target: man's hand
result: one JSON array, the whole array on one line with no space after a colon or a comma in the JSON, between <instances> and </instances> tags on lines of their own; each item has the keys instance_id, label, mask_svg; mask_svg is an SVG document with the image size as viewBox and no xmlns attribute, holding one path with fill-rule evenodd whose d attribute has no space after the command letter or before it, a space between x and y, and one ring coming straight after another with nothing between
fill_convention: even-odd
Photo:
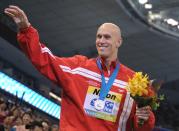
<instances>
[{"instance_id":1,"label":"man's hand","mask_svg":"<svg viewBox=\"0 0 179 131\"><path fill-rule=\"evenodd\" d=\"M30 24L26 15L23 10L20 9L20 8L16 6L10 5L9 7L4 10L4 13L11 17L14 21L20 30L21 29L26 28L30 26Z\"/></svg>"},{"instance_id":2,"label":"man's hand","mask_svg":"<svg viewBox=\"0 0 179 131\"><path fill-rule=\"evenodd\" d=\"M142 120L147 121L149 118L151 110L151 107L149 106L144 106L146 107L138 108L136 110L136 115L138 119L139 120L140 119L144 119Z\"/></svg>"}]
</instances>

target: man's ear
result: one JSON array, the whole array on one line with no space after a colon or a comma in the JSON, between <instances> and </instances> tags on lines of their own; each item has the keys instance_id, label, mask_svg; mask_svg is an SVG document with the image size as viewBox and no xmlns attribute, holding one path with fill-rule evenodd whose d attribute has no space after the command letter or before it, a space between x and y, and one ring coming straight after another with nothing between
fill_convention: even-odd
<instances>
[{"instance_id":1,"label":"man's ear","mask_svg":"<svg viewBox=\"0 0 179 131\"><path fill-rule=\"evenodd\" d=\"M123 38L119 39L116 45L118 49L122 44L122 39Z\"/></svg>"}]
</instances>

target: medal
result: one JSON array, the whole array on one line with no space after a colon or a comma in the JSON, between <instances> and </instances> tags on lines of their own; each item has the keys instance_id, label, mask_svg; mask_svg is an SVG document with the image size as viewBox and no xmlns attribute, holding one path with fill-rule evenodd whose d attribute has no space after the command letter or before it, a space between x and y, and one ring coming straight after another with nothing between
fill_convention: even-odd
<instances>
[{"instance_id":1,"label":"medal","mask_svg":"<svg viewBox=\"0 0 179 131\"><path fill-rule=\"evenodd\" d=\"M104 109L105 103L105 101L98 99L97 99L94 104L95 109L99 111Z\"/></svg>"},{"instance_id":2,"label":"medal","mask_svg":"<svg viewBox=\"0 0 179 131\"><path fill-rule=\"evenodd\" d=\"M99 59L97 59L97 65L101 73L101 82L102 80L101 85L101 87L99 95L99 97L94 103L94 108L99 111L103 110L105 106L105 100L104 100L107 94L110 90L112 86L115 79L116 78L119 71L120 64L118 63L114 71L110 77L107 83L106 84L105 79L101 64Z\"/></svg>"}]
</instances>

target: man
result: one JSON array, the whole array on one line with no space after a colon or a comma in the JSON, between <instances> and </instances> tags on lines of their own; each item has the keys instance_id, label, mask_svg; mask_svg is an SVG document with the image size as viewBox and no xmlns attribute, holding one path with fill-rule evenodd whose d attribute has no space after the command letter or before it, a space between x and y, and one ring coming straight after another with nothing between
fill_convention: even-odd
<instances>
[{"instance_id":1,"label":"man","mask_svg":"<svg viewBox=\"0 0 179 131\"><path fill-rule=\"evenodd\" d=\"M44 120L41 122L43 127L43 131L49 131L50 129L49 122L46 120Z\"/></svg>"},{"instance_id":2,"label":"man","mask_svg":"<svg viewBox=\"0 0 179 131\"><path fill-rule=\"evenodd\" d=\"M29 112L25 112L22 116L23 125L27 125L31 123L33 121L32 114Z\"/></svg>"},{"instance_id":3,"label":"man","mask_svg":"<svg viewBox=\"0 0 179 131\"><path fill-rule=\"evenodd\" d=\"M3 11L12 18L19 27L18 40L22 49L32 62L35 67L44 75L63 88L60 123L60 131L94 131L98 130L103 131L130 131L134 130L141 131L151 131L154 125L155 120L154 116L149 107L137 108L136 107L135 103L125 88L129 78L133 76L134 72L120 63L117 58L118 50L122 43L120 28L116 25L111 23L105 23L100 26L97 32L96 39L96 46L99 56L98 58L89 59L84 56L78 55L68 58L58 57L52 54L50 50L44 45L39 42L39 36L37 30L33 28L29 22L27 17L23 11L17 6L10 6ZM138 125L138 119L142 119L146 122L140 128Z\"/></svg>"},{"instance_id":4,"label":"man","mask_svg":"<svg viewBox=\"0 0 179 131\"><path fill-rule=\"evenodd\" d=\"M18 131L30 131L28 130L30 129L25 127L28 126L30 123L31 125L32 120L33 122L32 115L30 112L25 112L22 116L22 124L17 126L15 126L15 130Z\"/></svg>"}]
</instances>

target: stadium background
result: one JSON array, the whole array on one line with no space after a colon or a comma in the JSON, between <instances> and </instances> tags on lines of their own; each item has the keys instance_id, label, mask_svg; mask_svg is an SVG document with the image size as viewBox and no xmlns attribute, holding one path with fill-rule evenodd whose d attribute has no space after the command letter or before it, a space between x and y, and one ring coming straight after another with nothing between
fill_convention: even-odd
<instances>
[{"instance_id":1,"label":"stadium background","mask_svg":"<svg viewBox=\"0 0 179 131\"><path fill-rule=\"evenodd\" d=\"M77 54L87 55L89 57L95 57L97 54L95 47L95 34L98 26L105 22L112 22L120 26L122 32L123 44L119 51L119 58L122 63L137 71L142 71L148 74L151 79L160 79L165 81L160 92L165 94L166 98L159 109L156 113L157 119L156 127L167 128L173 130L179 130L179 101L178 97L179 89L179 43L178 45L179 37L179 1L177 0L124 0L55 0L51 1L45 0L32 0L28 1L20 0L0 0L0 74L1 80L4 79L8 76L19 82L42 96L58 106L57 113L60 109L60 99L61 89L39 74L37 70L32 65L20 50L16 40L16 34L17 30L15 24L8 17L4 15L3 10L9 5L16 5L22 8L26 13L32 25L38 29L41 39L41 41L47 45L55 55L62 56L71 56ZM14 100L14 95L23 101L28 93L23 94L24 92L16 90L13 93L3 88L4 84L0 83L1 95L4 99L10 99ZM55 117L47 111L41 111L43 107L39 109L38 105L32 103L30 105L27 99L22 105L36 109L43 114L42 115L56 123L58 123L59 116ZM59 97L50 96L50 92L58 96ZM44 106L44 110L48 110L48 108Z\"/></svg>"}]
</instances>

